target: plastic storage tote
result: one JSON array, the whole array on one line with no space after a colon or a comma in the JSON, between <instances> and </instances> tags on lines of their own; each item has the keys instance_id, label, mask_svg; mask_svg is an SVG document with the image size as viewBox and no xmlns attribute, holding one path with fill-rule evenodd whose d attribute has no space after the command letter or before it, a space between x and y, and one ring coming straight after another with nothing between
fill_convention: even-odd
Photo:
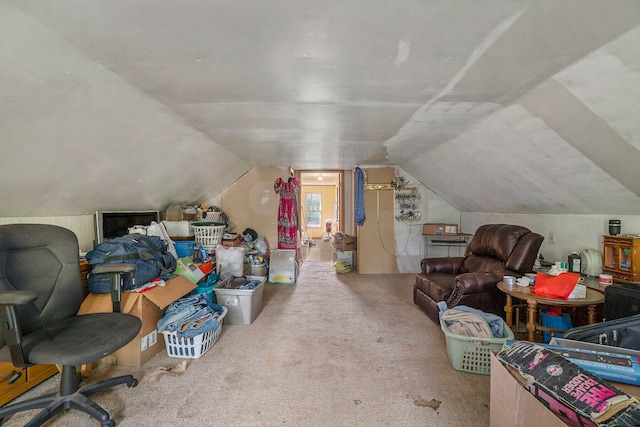
<instances>
[{"instance_id":1,"label":"plastic storage tote","mask_svg":"<svg viewBox=\"0 0 640 427\"><path fill-rule=\"evenodd\" d=\"M260 280L261 284L250 290L234 289L227 289L226 286L231 282L231 278L220 280L214 289L216 296L217 304L224 306L228 309L228 313L226 317L226 324L250 325L260 313L262 309L263 292L266 281L266 277L254 276L246 276L246 280Z\"/></svg>"}]
</instances>

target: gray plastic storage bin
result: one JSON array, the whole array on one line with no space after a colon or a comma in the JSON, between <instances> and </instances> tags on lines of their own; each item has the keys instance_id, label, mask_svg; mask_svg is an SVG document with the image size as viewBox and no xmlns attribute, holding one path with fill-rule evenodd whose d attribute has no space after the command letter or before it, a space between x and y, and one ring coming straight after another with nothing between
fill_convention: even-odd
<instances>
[{"instance_id":1,"label":"gray plastic storage bin","mask_svg":"<svg viewBox=\"0 0 640 427\"><path fill-rule=\"evenodd\" d=\"M231 278L219 281L214 289L217 304L221 305L227 308L228 312L225 318L225 324L229 324L250 325L257 317L260 313L262 309L263 292L266 281L266 277L258 276L246 276L246 280L259 280L262 282L257 287L251 290L227 289L226 286L231 282Z\"/></svg>"}]
</instances>

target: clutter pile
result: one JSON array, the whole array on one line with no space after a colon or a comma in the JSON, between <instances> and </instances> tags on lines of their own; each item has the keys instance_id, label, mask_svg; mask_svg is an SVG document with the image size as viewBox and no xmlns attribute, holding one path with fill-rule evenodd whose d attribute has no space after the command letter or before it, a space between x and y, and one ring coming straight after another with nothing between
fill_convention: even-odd
<instances>
[{"instance_id":1,"label":"clutter pile","mask_svg":"<svg viewBox=\"0 0 640 427\"><path fill-rule=\"evenodd\" d=\"M86 286L92 305L86 307L87 312L101 310L108 302L97 306L98 294L107 298L114 296L120 306L132 313L132 305L137 310L135 314L158 327L151 335L140 338L150 344L141 347L133 363L139 365L163 348L156 344L157 333L164 335L167 353L170 357L196 358L203 354L216 342L221 332L223 318L227 318L228 324L250 324L260 312L262 305L262 292L269 269L270 252L268 242L253 229L247 228L241 233L232 232L235 226L220 208L201 205L171 205L165 210L164 220L159 223L138 224L128 229L128 234L115 238L105 238L103 243L85 255L89 265ZM136 264L136 273L123 273L121 281L116 286L111 274L95 273L97 266L114 263ZM224 295L217 299L215 288L220 284L228 285L219 291ZM154 303L147 307L141 302L148 300Z\"/></svg>"}]
</instances>

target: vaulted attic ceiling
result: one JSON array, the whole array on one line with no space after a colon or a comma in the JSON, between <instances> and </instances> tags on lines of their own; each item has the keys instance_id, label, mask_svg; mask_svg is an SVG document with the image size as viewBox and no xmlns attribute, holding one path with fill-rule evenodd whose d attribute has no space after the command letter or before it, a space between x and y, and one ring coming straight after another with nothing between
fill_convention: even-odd
<instances>
[{"instance_id":1,"label":"vaulted attic ceiling","mask_svg":"<svg viewBox=\"0 0 640 427\"><path fill-rule=\"evenodd\" d=\"M109 208L163 208L174 202L208 201L255 165L292 166L297 169L350 169L355 165L399 165L461 211L513 213L639 213L640 205L640 1L604 0L462 0L246 1L0 0L0 171L2 178L0 216L74 215Z\"/></svg>"}]
</instances>

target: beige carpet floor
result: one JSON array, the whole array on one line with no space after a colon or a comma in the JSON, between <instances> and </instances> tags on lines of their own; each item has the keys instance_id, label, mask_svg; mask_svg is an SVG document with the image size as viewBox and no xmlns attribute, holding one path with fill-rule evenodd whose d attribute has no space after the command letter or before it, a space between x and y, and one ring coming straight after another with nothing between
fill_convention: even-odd
<instances>
[{"instance_id":1,"label":"beige carpet floor","mask_svg":"<svg viewBox=\"0 0 640 427\"><path fill-rule=\"evenodd\" d=\"M317 261L321 262L326 261L328 262L333 261L333 241L328 241L326 242L321 239L316 239L311 241L309 245L304 246L300 249L300 253L303 260L308 261Z\"/></svg>"},{"instance_id":2,"label":"beige carpet floor","mask_svg":"<svg viewBox=\"0 0 640 427\"><path fill-rule=\"evenodd\" d=\"M155 380L152 374L159 368L175 366L183 360L168 357L164 351L139 368L105 365L95 366L92 380L133 372L141 382L135 389L121 386L95 396L95 400L106 408L120 426L481 426L489 424L489 376L459 372L452 368L447 357L445 339L439 327L425 316L412 302L412 275L361 275L357 273L335 274L329 262L303 262L296 285L265 285L262 312L251 325L224 325L220 338L212 348L200 358L189 361L185 372L181 376L164 375ZM89 426L100 424L77 411L67 411L48 424L52 426ZM58 375L25 394L23 398L54 391L60 382ZM13 416L3 425L20 427L33 415L33 411Z\"/></svg>"}]
</instances>

